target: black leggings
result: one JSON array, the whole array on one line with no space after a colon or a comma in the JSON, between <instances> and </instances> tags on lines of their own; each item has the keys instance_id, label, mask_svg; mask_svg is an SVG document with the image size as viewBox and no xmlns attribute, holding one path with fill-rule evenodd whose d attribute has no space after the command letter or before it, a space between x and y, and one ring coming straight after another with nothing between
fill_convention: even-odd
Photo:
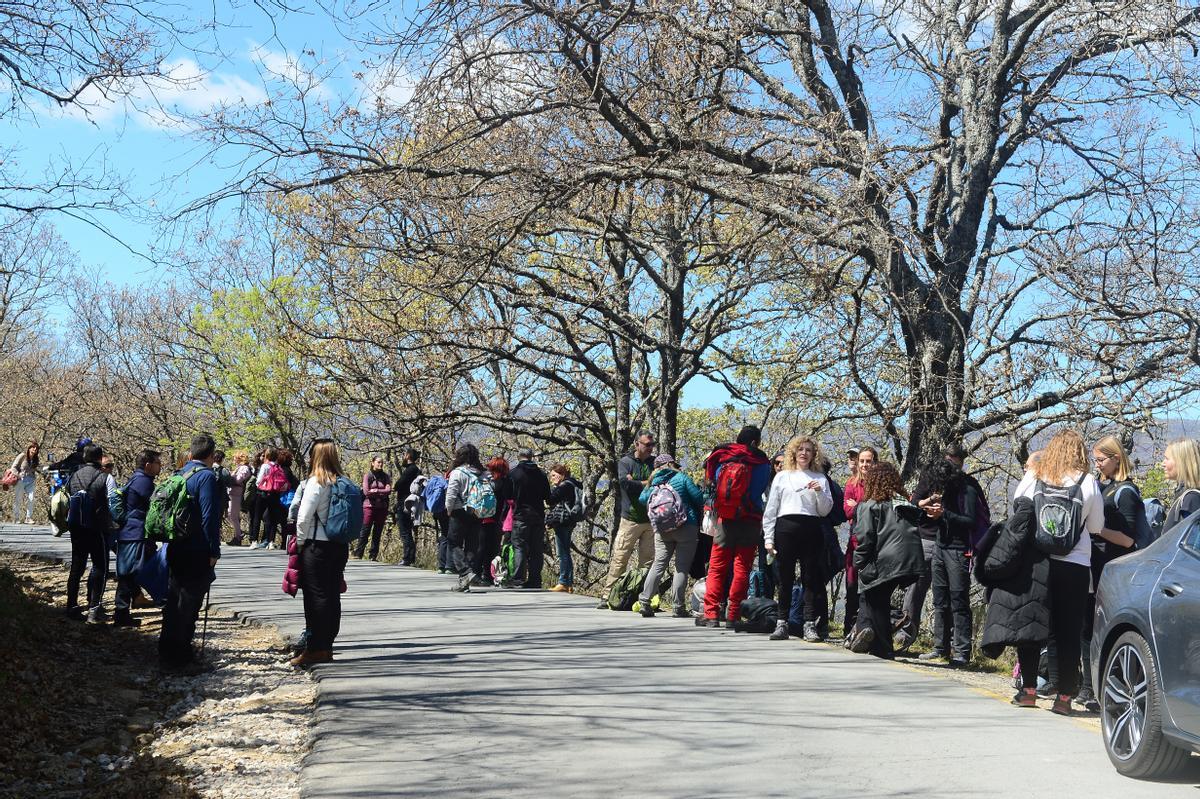
<instances>
[{"instance_id":1,"label":"black leggings","mask_svg":"<svg viewBox=\"0 0 1200 799\"><path fill-rule=\"evenodd\" d=\"M302 592L306 627L309 632L307 649L314 652L331 650L340 628L341 606L341 584L349 553L349 544L308 539L302 546L300 552L300 588Z\"/></svg>"},{"instance_id":2,"label":"black leggings","mask_svg":"<svg viewBox=\"0 0 1200 799\"><path fill-rule=\"evenodd\" d=\"M804 621L815 623L827 612L828 601L825 579L825 541L821 518L807 515L787 515L777 518L775 532L775 544L779 574L778 618L787 620L790 611L796 564L800 564L803 591Z\"/></svg>"},{"instance_id":3,"label":"black leggings","mask_svg":"<svg viewBox=\"0 0 1200 799\"><path fill-rule=\"evenodd\" d=\"M92 608L100 605L102 601L108 569L108 547L103 533L90 530L82 530L71 529L70 534L72 555L67 588L67 607L77 607L80 583L89 558L92 565L87 584L87 607Z\"/></svg>"},{"instance_id":4,"label":"black leggings","mask_svg":"<svg viewBox=\"0 0 1200 799\"><path fill-rule=\"evenodd\" d=\"M1073 696L1077 693L1080 673L1081 639L1088 602L1091 573L1088 567L1051 558L1049 565L1049 582L1051 629L1055 644L1049 664L1050 682L1057 686L1058 693ZM1041 644L1031 644L1018 647L1017 652L1024 687L1036 687Z\"/></svg>"},{"instance_id":5,"label":"black leggings","mask_svg":"<svg viewBox=\"0 0 1200 799\"><path fill-rule=\"evenodd\" d=\"M280 500L281 494L274 492L260 491L256 495L251 521L250 532L250 542L265 541L269 543L273 542L276 531L281 528L286 517ZM260 529L265 522L265 530L260 538Z\"/></svg>"}]
</instances>

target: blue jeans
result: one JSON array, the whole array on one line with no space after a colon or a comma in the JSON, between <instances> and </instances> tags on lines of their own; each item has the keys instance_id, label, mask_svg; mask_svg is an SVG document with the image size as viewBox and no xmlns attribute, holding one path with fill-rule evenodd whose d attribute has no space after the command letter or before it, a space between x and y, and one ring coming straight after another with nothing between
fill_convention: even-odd
<instances>
[{"instance_id":1,"label":"blue jeans","mask_svg":"<svg viewBox=\"0 0 1200 799\"><path fill-rule=\"evenodd\" d=\"M571 551L571 545L572 535L576 525L572 524L554 528L559 564L558 583L566 587L573 587L573 563Z\"/></svg>"}]
</instances>

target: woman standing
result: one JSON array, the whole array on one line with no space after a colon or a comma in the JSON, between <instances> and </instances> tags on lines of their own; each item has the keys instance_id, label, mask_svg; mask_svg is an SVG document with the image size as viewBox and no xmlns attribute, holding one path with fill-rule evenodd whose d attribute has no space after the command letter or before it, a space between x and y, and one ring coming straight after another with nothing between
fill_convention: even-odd
<instances>
[{"instance_id":1,"label":"woman standing","mask_svg":"<svg viewBox=\"0 0 1200 799\"><path fill-rule=\"evenodd\" d=\"M256 476L256 488L255 507L251 522L251 547L260 549L273 548L275 533L282 525L284 515L281 497L290 487L289 479L279 462L280 452L274 447L269 447L263 454L263 463ZM260 529L265 525L262 536L259 537Z\"/></svg>"},{"instance_id":2,"label":"woman standing","mask_svg":"<svg viewBox=\"0 0 1200 799\"><path fill-rule=\"evenodd\" d=\"M477 585L489 586L494 584L491 573L491 565L494 558L500 554L503 532L511 532L510 508L513 494L512 483L509 477L509 465L506 459L500 456L496 456L487 461L486 468L492 478L496 500L496 514L489 518L480 520L480 541L472 561L472 570L476 576ZM504 529L506 518L508 522L508 530Z\"/></svg>"},{"instance_id":3,"label":"woman standing","mask_svg":"<svg viewBox=\"0 0 1200 799\"><path fill-rule=\"evenodd\" d=\"M386 522L389 501L392 491L392 479L384 467L384 460L382 456L372 458L370 470L364 475L362 485L364 498L363 503L364 518L362 530L356 544L355 557L362 560L369 535L371 543L369 554L370 560L377 562L381 536Z\"/></svg>"},{"instance_id":4,"label":"woman standing","mask_svg":"<svg viewBox=\"0 0 1200 799\"><path fill-rule=\"evenodd\" d=\"M15 459L11 467L12 472L16 475L18 481L14 484L13 517L14 524L20 522L23 514L25 524L33 524L33 519L34 493L36 485L36 471L39 464L40 445L35 441L31 441L25 451Z\"/></svg>"},{"instance_id":5,"label":"woman standing","mask_svg":"<svg viewBox=\"0 0 1200 799\"><path fill-rule=\"evenodd\" d=\"M332 647L340 628L341 605L340 590L349 553L349 545L328 540L323 520L328 518L333 485L343 474L336 445L329 439L317 439L313 445L311 477L304 483L297 520L300 561L299 587L302 591L305 617L308 636L305 650L289 662L296 668L332 661L333 657Z\"/></svg>"},{"instance_id":6,"label":"woman standing","mask_svg":"<svg viewBox=\"0 0 1200 799\"><path fill-rule=\"evenodd\" d=\"M856 653L869 653L884 659L893 659L891 604L893 592L914 582L924 570L924 552L917 526L922 511L907 501L904 487L896 467L889 463L878 463L866 474L864 498L857 508L854 531L858 544L854 556L863 608L863 613L848 647Z\"/></svg>"},{"instance_id":7,"label":"woman standing","mask_svg":"<svg viewBox=\"0 0 1200 799\"><path fill-rule=\"evenodd\" d=\"M1180 521L1200 508L1200 443L1193 439L1181 439L1167 446L1162 465L1166 477L1176 483L1176 491L1171 505L1166 515L1162 529L1164 533L1168 531Z\"/></svg>"},{"instance_id":8,"label":"woman standing","mask_svg":"<svg viewBox=\"0 0 1200 799\"><path fill-rule=\"evenodd\" d=\"M785 449L784 468L773 480L763 518L764 545L769 553L776 552L779 572L778 621L770 640L783 640L789 637L787 622L791 604L796 566L799 560L803 590L804 616L803 639L812 643L822 640L818 627L823 605L827 607L828 601L824 578L825 541L823 519L832 509L832 494L827 477L815 465L821 457L819 445L813 437L801 436L793 439Z\"/></svg>"},{"instance_id":9,"label":"woman standing","mask_svg":"<svg viewBox=\"0 0 1200 799\"><path fill-rule=\"evenodd\" d=\"M674 555L675 571L670 591L674 617L685 618L689 616L685 602L688 573L695 552L704 500L703 492L688 475L680 471L672 455L663 453L654 459L654 470L639 497L640 503L650 509L653 518L652 502L657 487L668 484L685 507L686 521L680 526L672 530L657 529L654 536L655 555L639 596L640 612L643 617L652 617L655 612L651 602L658 589L668 563Z\"/></svg>"},{"instance_id":10,"label":"woman standing","mask_svg":"<svg viewBox=\"0 0 1200 799\"><path fill-rule=\"evenodd\" d=\"M582 487L571 475L569 466L560 463L551 467L548 477L552 487L549 497L551 509L547 516L547 523L554 531L559 569L558 581L551 591L573 593L573 561L571 549L572 535L577 523L574 514L576 506L580 504ZM685 582L694 552L692 551L683 571Z\"/></svg>"},{"instance_id":11,"label":"woman standing","mask_svg":"<svg viewBox=\"0 0 1200 799\"><path fill-rule=\"evenodd\" d=\"M241 520L243 498L246 485L253 473L249 465L249 458L247 453L243 451L234 452L233 458L235 465L232 474L232 483L229 489L229 497L228 520L235 534L229 543L234 546L241 546L243 535Z\"/></svg>"},{"instance_id":12,"label":"woman standing","mask_svg":"<svg viewBox=\"0 0 1200 799\"><path fill-rule=\"evenodd\" d=\"M1053 436L1042 451L1033 471L1026 473L1015 493L1015 499L1028 498L1034 501L1034 526L1039 514L1039 498L1046 487L1068 489L1081 503L1077 542L1066 555L1049 555L1048 588L1051 632L1056 649L1050 659L1050 678L1058 692L1052 711L1062 715L1071 715L1071 700L1078 690L1081 653L1081 640L1088 601L1091 572L1092 537L1101 535L1104 525L1103 497L1097 479L1087 472L1087 452L1083 436L1075 430L1061 430ZM1013 702L1022 706L1036 706L1036 682L1041 646L1024 643L1016 649L1024 687Z\"/></svg>"},{"instance_id":13,"label":"woman standing","mask_svg":"<svg viewBox=\"0 0 1200 799\"><path fill-rule=\"evenodd\" d=\"M853 556L857 543L853 530L855 508L865 497L865 477L878 460L878 453L873 447L865 446L858 450L856 469L844 488L843 508L851 529L845 554L845 613L843 626L847 640L856 625L859 607L859 594L857 576L857 571L854 566Z\"/></svg>"}]
</instances>

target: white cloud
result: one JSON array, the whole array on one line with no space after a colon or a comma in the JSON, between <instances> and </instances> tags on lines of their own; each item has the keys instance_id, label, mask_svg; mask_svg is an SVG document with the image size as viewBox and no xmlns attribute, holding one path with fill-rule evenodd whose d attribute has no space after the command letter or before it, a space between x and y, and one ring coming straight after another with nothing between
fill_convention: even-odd
<instances>
[{"instance_id":1,"label":"white cloud","mask_svg":"<svg viewBox=\"0 0 1200 799\"><path fill-rule=\"evenodd\" d=\"M359 105L369 104L373 107L384 107L401 108L410 102L416 89L417 79L413 74L404 69L391 64L385 64L367 70L360 78L361 88Z\"/></svg>"},{"instance_id":2,"label":"white cloud","mask_svg":"<svg viewBox=\"0 0 1200 799\"><path fill-rule=\"evenodd\" d=\"M304 92L306 96L319 102L330 102L334 100L334 95L327 85L327 76L319 74L315 66L309 66L301 62L299 57L289 52L280 52L250 41L250 58L263 69L265 79L270 83L281 82Z\"/></svg>"}]
</instances>

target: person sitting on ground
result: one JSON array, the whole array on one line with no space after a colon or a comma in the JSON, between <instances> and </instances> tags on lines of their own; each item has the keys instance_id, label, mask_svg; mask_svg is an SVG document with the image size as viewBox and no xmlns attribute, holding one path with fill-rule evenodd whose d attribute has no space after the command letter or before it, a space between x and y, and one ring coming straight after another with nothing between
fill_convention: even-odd
<instances>
[{"instance_id":1,"label":"person sitting on ground","mask_svg":"<svg viewBox=\"0 0 1200 799\"><path fill-rule=\"evenodd\" d=\"M384 467L384 458L378 455L372 458L370 468L364 475L362 484L364 520L362 530L356 543L355 557L362 560L369 537L370 541L369 559L377 562L382 534L387 518L387 511L392 490L392 482L391 477Z\"/></svg>"},{"instance_id":2,"label":"person sitting on ground","mask_svg":"<svg viewBox=\"0 0 1200 799\"><path fill-rule=\"evenodd\" d=\"M162 469L161 452L145 448L137 457L135 470L124 489L124 496L126 519L118 534L116 569L117 582L113 626L118 627L137 627L141 622L131 616L131 610L134 597L139 592L138 573L144 559L153 549L153 545L145 540L145 521L154 487L154 482Z\"/></svg>"},{"instance_id":3,"label":"person sitting on ground","mask_svg":"<svg viewBox=\"0 0 1200 799\"><path fill-rule=\"evenodd\" d=\"M682 503L686 516L686 522L680 526L669 530L660 529L655 532L655 556L639 596L640 612L643 617L652 617L655 612L651 601L657 592L668 563L674 556L674 574L670 591L673 617L689 618L686 602L688 571L694 555L704 501L703 493L690 476L679 470L679 466L671 454L661 453L654 459L654 471L639 499L653 513L652 501L659 486L669 485Z\"/></svg>"},{"instance_id":4,"label":"person sitting on ground","mask_svg":"<svg viewBox=\"0 0 1200 799\"><path fill-rule=\"evenodd\" d=\"M578 505L582 504L582 485L572 477L570 467L560 463L553 465L548 475L551 486L549 501L551 510L547 517L547 521L555 533L557 557L559 562L558 582L551 590L557 592L572 593L574 569L571 548L573 532L578 522L574 514Z\"/></svg>"},{"instance_id":5,"label":"person sitting on ground","mask_svg":"<svg viewBox=\"0 0 1200 799\"><path fill-rule=\"evenodd\" d=\"M815 465L822 457L817 439L807 436L798 436L789 443L785 451L784 468L773 480L763 517L762 527L767 551L775 553L779 574L778 601L778 620L769 640L786 640L789 636L788 623L797 563L800 567L804 607L803 639L810 642L822 641L817 625L828 605L825 583L826 542L823 518L831 512L833 499L828 479Z\"/></svg>"},{"instance_id":6,"label":"person sitting on ground","mask_svg":"<svg viewBox=\"0 0 1200 799\"><path fill-rule=\"evenodd\" d=\"M645 568L652 562L654 554L654 534L649 522L645 507L641 504L640 497L649 480L653 467L655 440L651 432L643 430L638 433L632 453L621 458L617 468L618 488L617 495L620 511L620 522L610 555L609 566L600 595L599 609L608 609L607 598L613 586L624 574L635 551L638 555L638 569Z\"/></svg>"},{"instance_id":7,"label":"person sitting on ground","mask_svg":"<svg viewBox=\"0 0 1200 799\"><path fill-rule=\"evenodd\" d=\"M893 593L916 579L924 570L924 557L916 522L922 511L909 503L898 471L892 463L879 462L865 475L864 500L856 507L854 530L858 543L854 555L863 612L849 642L849 648L856 653L869 653L884 659L893 659L891 603Z\"/></svg>"},{"instance_id":8,"label":"person sitting on ground","mask_svg":"<svg viewBox=\"0 0 1200 799\"><path fill-rule=\"evenodd\" d=\"M85 612L90 623L103 623L106 619L102 601L108 568L108 532L111 527L107 484L108 474L100 468L104 452L100 446L88 443L81 453L83 464L72 475L65 488L70 498L83 491L84 500L78 503L81 510L77 518L69 517L69 528L71 544L71 565L68 577L66 614L82 618ZM78 605L78 597L81 580L90 558L91 565L86 594L87 608Z\"/></svg>"},{"instance_id":9,"label":"person sitting on ground","mask_svg":"<svg viewBox=\"0 0 1200 799\"><path fill-rule=\"evenodd\" d=\"M528 448L523 448L519 453L519 461L509 474L512 488L513 508L513 525L511 540L514 551L514 572L508 584L529 589L541 589L544 564L545 522L545 511L550 498L550 486L547 476L534 462L534 452Z\"/></svg>"}]
</instances>

